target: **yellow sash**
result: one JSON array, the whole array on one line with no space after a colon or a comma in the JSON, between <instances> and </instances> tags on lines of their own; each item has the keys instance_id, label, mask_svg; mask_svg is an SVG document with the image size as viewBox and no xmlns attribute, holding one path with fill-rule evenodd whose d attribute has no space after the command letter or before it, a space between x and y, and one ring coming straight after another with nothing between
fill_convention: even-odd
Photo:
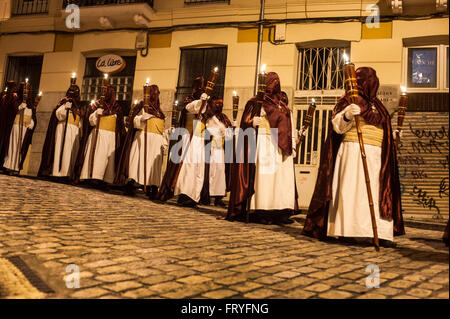
<instances>
[{"instance_id":1,"label":"yellow sash","mask_svg":"<svg viewBox=\"0 0 450 319\"><path fill-rule=\"evenodd\" d=\"M212 148L217 149L223 149L224 143L224 137L218 137L212 136Z\"/></svg>"},{"instance_id":2,"label":"yellow sash","mask_svg":"<svg viewBox=\"0 0 450 319\"><path fill-rule=\"evenodd\" d=\"M260 126L259 127L258 134L272 135L271 134L271 130L270 124L266 116L262 116L262 122Z\"/></svg>"},{"instance_id":3,"label":"yellow sash","mask_svg":"<svg viewBox=\"0 0 450 319\"><path fill-rule=\"evenodd\" d=\"M163 134L165 125L164 119L154 117L148 120L147 121L147 132L149 132L161 135Z\"/></svg>"},{"instance_id":4,"label":"yellow sash","mask_svg":"<svg viewBox=\"0 0 450 319\"><path fill-rule=\"evenodd\" d=\"M30 125L32 119L31 116L27 115L24 115L24 117L23 126L28 127L26 126ZM14 123L14 124L19 125L20 125L20 113L18 113L15 118Z\"/></svg>"},{"instance_id":5,"label":"yellow sash","mask_svg":"<svg viewBox=\"0 0 450 319\"><path fill-rule=\"evenodd\" d=\"M205 129L206 127L204 121L197 120L195 114L188 114L186 120L186 128L189 132L191 134L200 137L204 137ZM193 127L195 122L197 124L195 128L195 132Z\"/></svg>"},{"instance_id":6,"label":"yellow sash","mask_svg":"<svg viewBox=\"0 0 450 319\"><path fill-rule=\"evenodd\" d=\"M377 126L374 126L366 123L361 116L360 124L363 137L364 144L374 145L375 146L382 147L383 137L383 129L381 125ZM353 121L353 126L349 131L344 134L344 141L359 143L356 127Z\"/></svg>"},{"instance_id":7,"label":"yellow sash","mask_svg":"<svg viewBox=\"0 0 450 319\"><path fill-rule=\"evenodd\" d=\"M73 115L70 111L69 114L68 124L70 124L78 127L79 126L80 118L77 114L75 117L75 121Z\"/></svg>"},{"instance_id":8,"label":"yellow sash","mask_svg":"<svg viewBox=\"0 0 450 319\"><path fill-rule=\"evenodd\" d=\"M99 130L105 130L115 132L116 126L116 118L114 115L110 115L108 116L101 116L99 120L100 120L99 126Z\"/></svg>"}]
</instances>

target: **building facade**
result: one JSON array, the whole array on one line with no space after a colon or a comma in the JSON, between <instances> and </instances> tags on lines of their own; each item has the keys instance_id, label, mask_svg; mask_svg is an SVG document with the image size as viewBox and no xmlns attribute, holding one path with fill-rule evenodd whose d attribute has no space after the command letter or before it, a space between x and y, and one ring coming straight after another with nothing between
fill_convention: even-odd
<instances>
[{"instance_id":1,"label":"building facade","mask_svg":"<svg viewBox=\"0 0 450 319\"><path fill-rule=\"evenodd\" d=\"M381 85L379 94L392 115L392 124L396 128L396 112L401 84L407 87L410 101L399 158L405 215L416 218L448 219L448 92L448 30L449 26L447 1L437 0L358 1L354 0L225 0L0 0L0 86L10 79L22 81L28 76L36 92L43 91L43 97L38 108L38 123L23 174L36 175L40 162L41 152L51 110L66 92L72 72L76 72L83 100L86 104L97 95L102 74L94 67L98 58L107 54L117 54L125 60L126 68L111 76L112 84L116 86L117 96L126 113L134 99L142 97L142 89L147 77L160 88L162 106L169 124L173 103L189 92L192 79L200 75L208 76L212 66L219 66L220 75L214 94L224 97L224 111L231 117L233 90L240 95L240 111L254 92L258 39L258 25L264 25L260 61L267 65L267 70L280 74L282 89L288 93L296 123L299 128L312 97L318 102L312 128L298 154L296 170L301 206L307 209L315 185L321 146L327 133L327 123L334 105L343 92L342 55L347 52L356 66L370 66L376 69ZM264 4L264 20L259 20L262 1Z\"/></svg>"}]
</instances>

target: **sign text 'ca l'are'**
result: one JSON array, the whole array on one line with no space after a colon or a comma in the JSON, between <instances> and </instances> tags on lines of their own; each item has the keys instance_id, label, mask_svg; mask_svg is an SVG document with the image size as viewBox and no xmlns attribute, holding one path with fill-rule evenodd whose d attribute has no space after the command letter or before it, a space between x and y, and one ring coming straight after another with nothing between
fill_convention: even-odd
<instances>
[{"instance_id":1,"label":"sign text 'ca l'are'","mask_svg":"<svg viewBox=\"0 0 450 319\"><path fill-rule=\"evenodd\" d=\"M126 64L125 60L120 56L112 54L108 54L110 55L105 55L98 58L96 62L96 67L100 72L109 74L116 73L121 71L125 68Z\"/></svg>"}]
</instances>

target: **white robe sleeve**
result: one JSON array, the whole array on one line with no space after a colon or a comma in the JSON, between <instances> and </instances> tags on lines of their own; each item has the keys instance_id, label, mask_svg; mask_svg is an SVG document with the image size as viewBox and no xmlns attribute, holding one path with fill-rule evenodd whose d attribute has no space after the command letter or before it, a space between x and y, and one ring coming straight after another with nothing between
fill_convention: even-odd
<instances>
[{"instance_id":1,"label":"white robe sleeve","mask_svg":"<svg viewBox=\"0 0 450 319\"><path fill-rule=\"evenodd\" d=\"M145 124L145 121L142 120L142 112L140 112L141 115L136 115L133 120L133 122L134 128L139 129L143 129ZM148 119L150 119L156 116L154 116L150 114L150 118Z\"/></svg>"},{"instance_id":2,"label":"white robe sleeve","mask_svg":"<svg viewBox=\"0 0 450 319\"><path fill-rule=\"evenodd\" d=\"M353 122L354 121L345 121L344 118L345 110L344 110L339 113L335 115L335 116L332 120L333 128L336 133L340 134L344 134L352 128Z\"/></svg>"},{"instance_id":3,"label":"white robe sleeve","mask_svg":"<svg viewBox=\"0 0 450 319\"><path fill-rule=\"evenodd\" d=\"M35 125L34 120L31 119L31 121L29 125L27 126L27 130L28 129L32 130L33 129Z\"/></svg>"},{"instance_id":4,"label":"white robe sleeve","mask_svg":"<svg viewBox=\"0 0 450 319\"><path fill-rule=\"evenodd\" d=\"M186 105L186 110L191 114L197 114L199 111L202 105L202 100L200 99L198 100L196 100ZM206 110L206 107L205 107L202 112L203 114Z\"/></svg>"},{"instance_id":5,"label":"white robe sleeve","mask_svg":"<svg viewBox=\"0 0 450 319\"><path fill-rule=\"evenodd\" d=\"M163 133L163 140L162 147L163 151L167 150L169 145L170 135L170 129L165 129Z\"/></svg>"},{"instance_id":6,"label":"white robe sleeve","mask_svg":"<svg viewBox=\"0 0 450 319\"><path fill-rule=\"evenodd\" d=\"M65 105L67 104L64 104L60 106L56 111L56 116L59 122L60 121L64 121L66 118L66 112Z\"/></svg>"},{"instance_id":7,"label":"white robe sleeve","mask_svg":"<svg viewBox=\"0 0 450 319\"><path fill-rule=\"evenodd\" d=\"M96 112L94 111L89 117L89 121L91 126L96 126L98 121L98 117Z\"/></svg>"},{"instance_id":8,"label":"white robe sleeve","mask_svg":"<svg viewBox=\"0 0 450 319\"><path fill-rule=\"evenodd\" d=\"M293 114L292 111L290 115L291 120L292 140L292 149L295 150L296 150L297 145L298 141L298 135L297 130L294 124L293 118Z\"/></svg>"}]
</instances>

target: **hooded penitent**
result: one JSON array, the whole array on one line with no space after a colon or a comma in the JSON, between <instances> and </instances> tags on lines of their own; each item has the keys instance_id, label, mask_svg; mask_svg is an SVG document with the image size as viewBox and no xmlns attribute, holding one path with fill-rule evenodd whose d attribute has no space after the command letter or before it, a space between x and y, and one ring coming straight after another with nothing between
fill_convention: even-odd
<instances>
[{"instance_id":1,"label":"hooded penitent","mask_svg":"<svg viewBox=\"0 0 450 319\"><path fill-rule=\"evenodd\" d=\"M169 148L169 157L167 161L167 167L165 172L156 198L162 201L166 201L171 198L174 194L175 181L178 176L180 165L181 164L172 162L170 158L172 142ZM203 77L198 77L193 81L192 88L192 94L186 97L183 103L183 107L181 112L180 119L179 127L186 127L187 113L185 108L187 104L191 103L192 101L200 99L201 94L205 92L205 81ZM178 154L181 155L183 151L181 147ZM182 137L180 136L177 143L181 141Z\"/></svg>"},{"instance_id":2,"label":"hooded penitent","mask_svg":"<svg viewBox=\"0 0 450 319\"><path fill-rule=\"evenodd\" d=\"M255 138L253 129L251 131L253 135L246 137L239 135L236 153L236 158L238 163L233 164L231 180L231 190L228 210L227 219L232 220L238 218L242 218L246 211L246 205L247 201L254 193L255 171L256 167L254 161L249 161L249 156L255 156L255 152L250 150L248 138ZM271 128L278 129L278 146L284 156L288 156L292 154L292 136L291 113L288 107L287 95L281 89L279 76L274 72L267 73L266 84L266 90L262 105ZM243 131L253 127L252 125L253 117L258 116L260 111L257 106L257 97L253 96L247 103L241 118L240 127ZM297 210L297 203L294 204Z\"/></svg>"},{"instance_id":3,"label":"hooded penitent","mask_svg":"<svg viewBox=\"0 0 450 319\"><path fill-rule=\"evenodd\" d=\"M358 105L361 109L361 117L367 124L383 127L383 136L381 156L382 163L379 178L379 189L372 189L372 192L379 191L379 208L381 219L394 220L394 235L404 235L404 228L401 207L400 186L396 153L390 119L388 112L382 103L376 96L379 85L379 81L374 69L366 67L356 69L359 97ZM322 147L319 171L314 193L309 208L303 231L304 235L322 239L326 238L327 230L329 204L332 199L332 182L336 157L344 135L335 133L330 119L327 139ZM351 103L350 99L344 95L338 102L333 111L333 117Z\"/></svg>"},{"instance_id":4,"label":"hooded penitent","mask_svg":"<svg viewBox=\"0 0 450 319\"><path fill-rule=\"evenodd\" d=\"M26 102L28 109L31 109L31 115L33 122L34 120L34 125L32 129L27 129L25 135L23 139L21 151L21 160L19 168L22 170L24 162L30 146L32 142L32 138L37 125L36 104L32 97L32 85L21 82L19 89L19 98L21 102L23 99L23 94L24 86L27 85L29 94L28 95L28 99Z\"/></svg>"},{"instance_id":5,"label":"hooded penitent","mask_svg":"<svg viewBox=\"0 0 450 319\"><path fill-rule=\"evenodd\" d=\"M207 121L215 116L224 126L226 128L231 127L231 122L227 116L222 112L223 108L223 99L212 95L208 101L207 108L203 116ZM210 187L209 183L211 178L204 178L204 182L203 187L201 193L201 202L208 203L210 202ZM230 163L226 163L225 166L226 188L227 189L229 188L231 177L231 168ZM210 176L210 161L206 159L205 166L205 177ZM205 138L205 146L207 143L211 143L211 135L210 138ZM205 152L212 152L212 148L205 148ZM205 158L208 159L210 158L210 154L206 153ZM208 128L208 122L207 123L207 130Z\"/></svg>"},{"instance_id":6,"label":"hooded penitent","mask_svg":"<svg viewBox=\"0 0 450 319\"><path fill-rule=\"evenodd\" d=\"M119 162L120 152L125 134L124 119L121 106L116 101L116 96L114 88L110 85L108 85L106 91L104 100L99 99L95 103L90 105L87 113L84 119L82 136L79 148L71 178L73 183L78 183L86 156L87 150L86 148L89 136L93 128L89 122L90 115L98 108L102 108L103 110L102 116L116 115L115 136L115 163Z\"/></svg>"},{"instance_id":7,"label":"hooded penitent","mask_svg":"<svg viewBox=\"0 0 450 319\"><path fill-rule=\"evenodd\" d=\"M144 102L140 100L140 103L134 107L128 121L129 124L127 134L124 141L123 147L121 153L120 159L116 167L116 174L114 184L121 185L121 186L125 185L128 179L130 152L137 130L133 125L133 120L137 114L139 114L144 106ZM150 85L150 101L148 109L146 112L156 117L161 119L165 119L165 116L162 111L160 107L160 93L159 89L157 85Z\"/></svg>"},{"instance_id":8,"label":"hooded penitent","mask_svg":"<svg viewBox=\"0 0 450 319\"><path fill-rule=\"evenodd\" d=\"M67 91L65 96L56 106L53 110L50 119L42 152L41 164L38 172L38 176L41 177L49 176L52 172L54 159L56 134L56 129L58 124L58 120L56 115L56 111L63 105L68 102L73 103L70 110L74 116L80 116L80 121L84 121L85 114L84 110L81 105L80 98L80 90L78 86L74 84L72 84Z\"/></svg>"},{"instance_id":9,"label":"hooded penitent","mask_svg":"<svg viewBox=\"0 0 450 319\"><path fill-rule=\"evenodd\" d=\"M1 97L0 104L0 169L3 165L4 157L6 156L8 149L11 130L13 126L14 120L20 101L17 93L18 89L17 84L13 81L8 81L6 87L6 93Z\"/></svg>"}]
</instances>

